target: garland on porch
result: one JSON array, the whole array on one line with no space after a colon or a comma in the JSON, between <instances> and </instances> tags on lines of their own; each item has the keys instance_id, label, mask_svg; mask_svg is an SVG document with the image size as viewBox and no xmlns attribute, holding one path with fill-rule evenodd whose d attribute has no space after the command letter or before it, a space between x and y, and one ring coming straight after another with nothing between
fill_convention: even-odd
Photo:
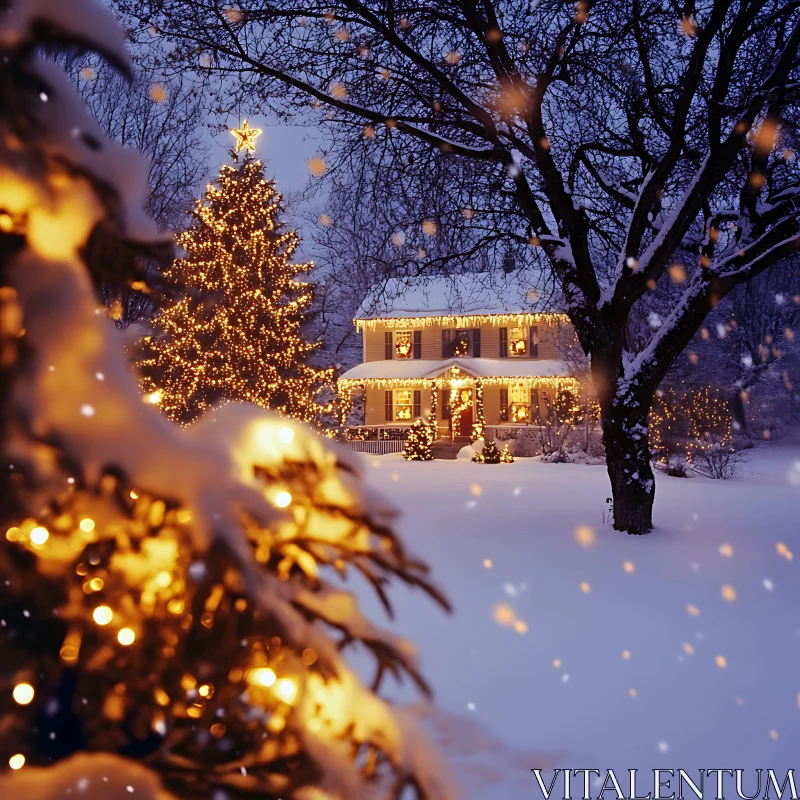
<instances>
[{"instance_id":1,"label":"garland on porch","mask_svg":"<svg viewBox=\"0 0 800 800\"><path fill-rule=\"evenodd\" d=\"M482 380L475 383L475 403L476 415L472 426L471 439L473 442L482 437L486 422L484 413L483 390Z\"/></svg>"},{"instance_id":2,"label":"garland on porch","mask_svg":"<svg viewBox=\"0 0 800 800\"><path fill-rule=\"evenodd\" d=\"M431 401L430 420L434 425L437 423L438 401L438 393L436 381L434 379L431 383Z\"/></svg>"},{"instance_id":3,"label":"garland on porch","mask_svg":"<svg viewBox=\"0 0 800 800\"><path fill-rule=\"evenodd\" d=\"M470 390L461 388L451 388L450 393L450 397L451 419L453 435L455 437L460 435L460 413L470 407L472 399Z\"/></svg>"}]
</instances>

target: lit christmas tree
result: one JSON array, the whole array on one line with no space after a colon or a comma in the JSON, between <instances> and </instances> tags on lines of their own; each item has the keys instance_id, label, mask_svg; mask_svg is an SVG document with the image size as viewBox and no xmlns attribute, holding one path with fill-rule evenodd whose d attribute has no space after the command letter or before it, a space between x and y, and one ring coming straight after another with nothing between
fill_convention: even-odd
<instances>
[{"instance_id":1,"label":"lit christmas tree","mask_svg":"<svg viewBox=\"0 0 800 800\"><path fill-rule=\"evenodd\" d=\"M246 401L307 422L313 421L323 409L317 401L320 391L331 384L332 372L309 364L309 358L321 343L305 341L301 330L313 301L314 285L301 279L313 269L313 263L289 263L300 242L295 230L284 230L280 217L282 199L273 181L265 180L262 161L250 157L258 131L246 123L236 131L237 149L249 152L240 166L224 165L215 183L209 185L203 199L197 202L189 229L178 240L187 255L176 260L166 274L167 280L179 286L183 295L154 319L154 335L143 338L138 366L143 388L170 418L185 425L199 418L212 407L231 400Z\"/></svg>"},{"instance_id":2,"label":"lit christmas tree","mask_svg":"<svg viewBox=\"0 0 800 800\"><path fill-rule=\"evenodd\" d=\"M88 245L99 232L121 248L133 242L149 255L158 252L160 236L142 211L147 167L136 152L106 140L54 63L38 55L61 48L92 47L127 69L124 37L109 12L88 0L71 0L68 15L58 3L15 0L0 21L0 79L5 101L0 113L0 488L0 797L100 797L305 800L406 797L453 800L452 786L408 712L380 700L377 691L383 675L407 676L424 691L412 646L370 624L340 581L349 571L364 575L387 605L387 584L393 577L420 588L444 603L422 563L408 553L391 528L393 509L363 484L359 459L301 425L248 404L232 403L183 432L142 400L122 346L100 306ZM367 689L346 659L351 645L370 655L376 675ZM145 280L120 259L102 277L125 286Z\"/></svg>"},{"instance_id":3,"label":"lit christmas tree","mask_svg":"<svg viewBox=\"0 0 800 800\"><path fill-rule=\"evenodd\" d=\"M472 462L479 463L494 464L501 463L501 454L493 440L488 440L484 445L481 453L475 453L472 458Z\"/></svg>"},{"instance_id":4,"label":"lit christmas tree","mask_svg":"<svg viewBox=\"0 0 800 800\"><path fill-rule=\"evenodd\" d=\"M432 447L435 437L435 423L418 418L412 426L406 439L403 454L403 458L407 460L419 460L428 461L434 458Z\"/></svg>"}]
</instances>

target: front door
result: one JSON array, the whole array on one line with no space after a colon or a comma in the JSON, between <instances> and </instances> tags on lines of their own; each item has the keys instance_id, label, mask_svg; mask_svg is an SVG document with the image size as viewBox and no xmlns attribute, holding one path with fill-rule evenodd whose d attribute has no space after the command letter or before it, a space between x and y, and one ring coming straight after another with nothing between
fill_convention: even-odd
<instances>
[{"instance_id":1,"label":"front door","mask_svg":"<svg viewBox=\"0 0 800 800\"><path fill-rule=\"evenodd\" d=\"M454 423L458 420L458 424L453 425L453 434L460 436L469 436L471 432L473 417L473 394L471 389L462 389L458 390L451 399L451 411Z\"/></svg>"},{"instance_id":2,"label":"front door","mask_svg":"<svg viewBox=\"0 0 800 800\"><path fill-rule=\"evenodd\" d=\"M473 423L473 410L471 402L468 407L462 410L459 415L460 419L459 431L459 435L464 436L470 436Z\"/></svg>"}]
</instances>

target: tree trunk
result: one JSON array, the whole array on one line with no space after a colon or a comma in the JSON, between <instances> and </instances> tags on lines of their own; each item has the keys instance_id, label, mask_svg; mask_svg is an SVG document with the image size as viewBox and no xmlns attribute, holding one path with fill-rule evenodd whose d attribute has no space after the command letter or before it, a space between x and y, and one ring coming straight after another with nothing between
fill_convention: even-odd
<instances>
[{"instance_id":1,"label":"tree trunk","mask_svg":"<svg viewBox=\"0 0 800 800\"><path fill-rule=\"evenodd\" d=\"M632 534L644 534L652 529L652 511L655 485L648 439L648 421L652 398L645 395L628 398L623 405L618 398L613 398L610 407L601 408L601 418L608 473L611 482L613 503L613 528Z\"/></svg>"},{"instance_id":2,"label":"tree trunk","mask_svg":"<svg viewBox=\"0 0 800 800\"><path fill-rule=\"evenodd\" d=\"M745 401L743 395L745 390L737 386L735 386L730 401L730 407L732 426L734 432L740 434L747 434L747 417Z\"/></svg>"}]
</instances>

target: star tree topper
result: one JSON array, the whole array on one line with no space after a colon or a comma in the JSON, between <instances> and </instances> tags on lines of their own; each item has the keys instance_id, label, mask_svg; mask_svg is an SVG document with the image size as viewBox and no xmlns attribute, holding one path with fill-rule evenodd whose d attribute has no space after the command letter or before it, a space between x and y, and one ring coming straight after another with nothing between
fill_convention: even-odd
<instances>
[{"instance_id":1,"label":"star tree topper","mask_svg":"<svg viewBox=\"0 0 800 800\"><path fill-rule=\"evenodd\" d=\"M249 152L255 152L255 139L262 133L262 129L250 128L248 120L245 120L240 129L235 129L230 132L236 137L236 150L237 152L243 149Z\"/></svg>"}]
</instances>

